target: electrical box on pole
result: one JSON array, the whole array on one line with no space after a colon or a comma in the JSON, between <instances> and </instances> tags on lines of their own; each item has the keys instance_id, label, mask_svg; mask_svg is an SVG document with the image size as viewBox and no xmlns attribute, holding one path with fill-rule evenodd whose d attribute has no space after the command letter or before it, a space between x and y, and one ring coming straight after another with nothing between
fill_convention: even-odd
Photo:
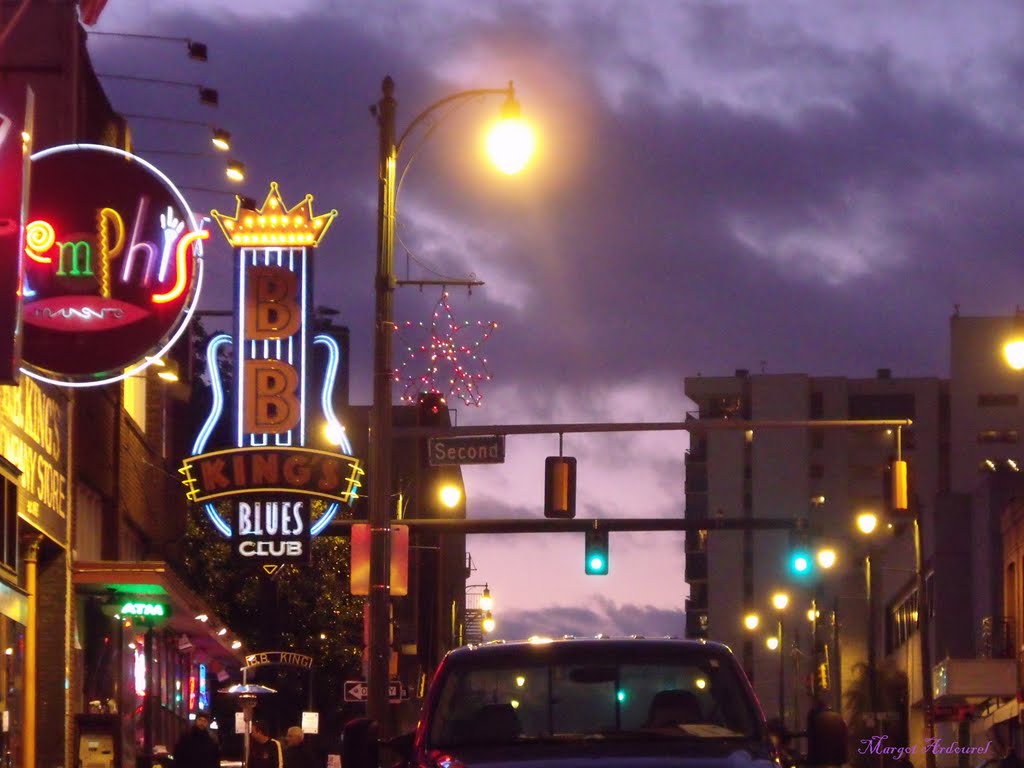
<instances>
[{"instance_id":1,"label":"electrical box on pole","mask_svg":"<svg viewBox=\"0 0 1024 768\"><path fill-rule=\"evenodd\" d=\"M567 519L575 517L576 473L576 459L572 457L546 457L545 468L545 488L544 511L545 517Z\"/></svg>"}]
</instances>

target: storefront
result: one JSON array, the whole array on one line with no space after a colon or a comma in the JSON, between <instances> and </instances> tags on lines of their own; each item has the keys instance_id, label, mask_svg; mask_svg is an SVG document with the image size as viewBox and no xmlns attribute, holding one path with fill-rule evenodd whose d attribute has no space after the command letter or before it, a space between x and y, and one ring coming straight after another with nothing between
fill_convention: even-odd
<instances>
[{"instance_id":1,"label":"storefront","mask_svg":"<svg viewBox=\"0 0 1024 768\"><path fill-rule=\"evenodd\" d=\"M76 753L84 768L119 768L144 764L164 753L173 751L177 739L199 709L224 713L218 718L221 728L234 728L228 719L233 701L219 702L214 693L238 675L246 651L234 635L194 593L186 587L164 562L76 562L73 575L83 660L81 704L76 730Z\"/></svg>"},{"instance_id":2,"label":"storefront","mask_svg":"<svg viewBox=\"0 0 1024 768\"><path fill-rule=\"evenodd\" d=\"M25 626L27 622L27 597L16 589L0 581L0 662L0 708L2 747L0 754L0 765L21 765L23 751L21 737L23 729L25 673Z\"/></svg>"}]
</instances>

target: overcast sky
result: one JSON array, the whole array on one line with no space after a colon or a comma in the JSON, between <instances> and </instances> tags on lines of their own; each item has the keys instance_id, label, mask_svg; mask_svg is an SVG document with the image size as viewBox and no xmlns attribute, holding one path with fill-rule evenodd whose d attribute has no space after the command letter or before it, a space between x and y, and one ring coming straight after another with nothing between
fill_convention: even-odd
<instances>
[{"instance_id":1,"label":"overcast sky","mask_svg":"<svg viewBox=\"0 0 1024 768\"><path fill-rule=\"evenodd\" d=\"M503 87L510 79L542 142L532 167L518 178L501 178L480 162L478 130L500 110L500 98L473 102L443 122L417 152L398 201L400 278L469 277L486 282L472 292L450 289L456 319L501 323L484 349L492 375L480 408L459 408L458 424L683 420L692 405L683 394L683 377L755 370L869 377L882 366L898 375L947 375L948 319L956 303L964 314L1009 314L1024 297L1022 278L1024 135L1021 104L1023 7L1018 2L879 0L703 2L568 0L507 2L298 0L211 4L205 0L112 0L95 30L182 36L209 43L209 63L187 62L181 45L94 35L89 44L98 71L199 83L220 89L220 108L201 107L189 89L104 79L116 110L213 122L231 130L250 177L242 190L261 202L275 179L287 203L312 192L315 210L340 211L317 255L317 302L336 307L353 333L352 400L370 403L377 135L369 110L387 73L396 79L400 130L426 105L461 88ZM497 603L498 635L513 637L539 632L683 634L683 534L613 534L609 577L584 576L582 535L476 536L468 543L477 569L471 583L489 583ZM579 517L682 516L685 433L565 437L565 454L578 457ZM558 454L558 436L509 437L505 465L466 469L470 517L541 516L544 456ZM144 150L204 150L206 138L198 127L133 120L137 147L182 186L227 190L215 158L152 154ZM203 307L226 308L231 270L223 244L209 251ZM401 288L395 301L397 321L428 321L441 289ZM184 190L194 209L235 210L231 194Z\"/></svg>"}]
</instances>

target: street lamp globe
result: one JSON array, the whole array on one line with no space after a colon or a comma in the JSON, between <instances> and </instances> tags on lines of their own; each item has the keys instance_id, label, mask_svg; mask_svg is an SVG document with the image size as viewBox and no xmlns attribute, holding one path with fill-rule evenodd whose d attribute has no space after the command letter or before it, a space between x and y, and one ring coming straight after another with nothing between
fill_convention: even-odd
<instances>
[{"instance_id":1,"label":"street lamp globe","mask_svg":"<svg viewBox=\"0 0 1024 768\"><path fill-rule=\"evenodd\" d=\"M781 611L787 608L789 601L789 597L787 593L781 592L777 592L772 597L772 604L775 609Z\"/></svg>"},{"instance_id":2,"label":"street lamp globe","mask_svg":"<svg viewBox=\"0 0 1024 768\"><path fill-rule=\"evenodd\" d=\"M759 616L755 613L749 613L744 616L743 622L746 629L752 631L758 628L759 622Z\"/></svg>"},{"instance_id":3,"label":"street lamp globe","mask_svg":"<svg viewBox=\"0 0 1024 768\"><path fill-rule=\"evenodd\" d=\"M837 554L835 550L830 548L826 548L818 551L817 558L819 565L824 569L829 569L833 567L837 560Z\"/></svg>"},{"instance_id":4,"label":"street lamp globe","mask_svg":"<svg viewBox=\"0 0 1024 768\"><path fill-rule=\"evenodd\" d=\"M1024 340L1017 339L1007 343L1004 347L1004 354L1008 365L1015 370L1020 370L1024 369Z\"/></svg>"},{"instance_id":5,"label":"street lamp globe","mask_svg":"<svg viewBox=\"0 0 1024 768\"><path fill-rule=\"evenodd\" d=\"M769 650L774 651L778 649L779 645L779 640L776 636L771 636L766 639L766 646Z\"/></svg>"},{"instance_id":6,"label":"street lamp globe","mask_svg":"<svg viewBox=\"0 0 1024 768\"><path fill-rule=\"evenodd\" d=\"M869 512L859 514L856 519L858 529L864 534L869 535L876 530L879 520L878 515L874 513Z\"/></svg>"},{"instance_id":7,"label":"street lamp globe","mask_svg":"<svg viewBox=\"0 0 1024 768\"><path fill-rule=\"evenodd\" d=\"M496 623L490 611L486 611L482 625L484 631L489 634L493 632L495 628Z\"/></svg>"},{"instance_id":8,"label":"street lamp globe","mask_svg":"<svg viewBox=\"0 0 1024 768\"><path fill-rule=\"evenodd\" d=\"M528 124L521 118L519 104L511 92L502 110L502 117L490 130L486 139L486 149L491 160L500 171L508 175L513 175L521 171L527 164L534 151L536 143L534 133Z\"/></svg>"},{"instance_id":9,"label":"street lamp globe","mask_svg":"<svg viewBox=\"0 0 1024 768\"><path fill-rule=\"evenodd\" d=\"M439 497L443 505L449 509L455 509L460 502L462 497L461 489L457 486L453 484L445 484L439 490Z\"/></svg>"},{"instance_id":10,"label":"street lamp globe","mask_svg":"<svg viewBox=\"0 0 1024 768\"><path fill-rule=\"evenodd\" d=\"M481 610L488 612L493 609L493 600L488 586L486 584L479 602L479 606Z\"/></svg>"}]
</instances>

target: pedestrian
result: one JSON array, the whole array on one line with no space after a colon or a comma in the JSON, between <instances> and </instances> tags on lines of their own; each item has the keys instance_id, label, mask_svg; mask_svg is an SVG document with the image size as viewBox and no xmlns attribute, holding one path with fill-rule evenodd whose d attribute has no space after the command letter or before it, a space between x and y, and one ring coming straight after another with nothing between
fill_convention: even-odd
<instances>
[{"instance_id":1,"label":"pedestrian","mask_svg":"<svg viewBox=\"0 0 1024 768\"><path fill-rule=\"evenodd\" d=\"M247 768L283 768L283 753L281 745L278 740L271 738L266 722L258 719L251 724L251 740L249 748L249 759Z\"/></svg>"},{"instance_id":2,"label":"pedestrian","mask_svg":"<svg viewBox=\"0 0 1024 768\"><path fill-rule=\"evenodd\" d=\"M219 768L220 760L220 751L217 743L209 732L210 713L199 711L196 715L194 723L188 731L181 736L174 749L174 764L180 766L189 766L193 768Z\"/></svg>"},{"instance_id":3,"label":"pedestrian","mask_svg":"<svg viewBox=\"0 0 1024 768\"><path fill-rule=\"evenodd\" d=\"M305 740L303 730L297 726L293 726L288 729L285 737L284 768L317 768L317 761L310 744Z\"/></svg>"}]
</instances>

